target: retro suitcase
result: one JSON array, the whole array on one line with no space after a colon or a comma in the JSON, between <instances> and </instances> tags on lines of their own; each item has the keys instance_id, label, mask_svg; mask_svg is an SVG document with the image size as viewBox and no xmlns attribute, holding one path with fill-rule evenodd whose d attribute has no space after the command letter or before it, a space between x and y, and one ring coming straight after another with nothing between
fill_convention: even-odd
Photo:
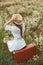
<instances>
[{"instance_id":1,"label":"retro suitcase","mask_svg":"<svg viewBox=\"0 0 43 65\"><path fill-rule=\"evenodd\" d=\"M24 62L30 59L30 58L34 58L32 57L36 55L36 45L32 44L27 45L25 48L24 48L20 50L16 51L14 52L16 53L13 52L14 57L16 62L19 63Z\"/></svg>"}]
</instances>

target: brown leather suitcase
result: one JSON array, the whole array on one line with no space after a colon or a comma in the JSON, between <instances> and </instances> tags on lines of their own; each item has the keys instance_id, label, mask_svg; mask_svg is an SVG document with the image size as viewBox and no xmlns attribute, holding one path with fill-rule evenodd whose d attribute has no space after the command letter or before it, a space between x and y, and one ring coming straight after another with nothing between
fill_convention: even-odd
<instances>
[{"instance_id":1,"label":"brown leather suitcase","mask_svg":"<svg viewBox=\"0 0 43 65\"><path fill-rule=\"evenodd\" d=\"M30 58L34 58L32 57L36 55L36 45L32 44L27 45L25 48L24 48L20 50L16 51L14 52L16 53L13 52L14 57L16 62L19 63L24 62L30 59Z\"/></svg>"}]
</instances>

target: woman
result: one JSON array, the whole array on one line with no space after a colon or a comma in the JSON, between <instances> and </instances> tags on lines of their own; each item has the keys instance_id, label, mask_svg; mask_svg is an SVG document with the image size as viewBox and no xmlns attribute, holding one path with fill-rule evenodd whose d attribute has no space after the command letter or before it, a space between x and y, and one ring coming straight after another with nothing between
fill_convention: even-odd
<instances>
[{"instance_id":1,"label":"woman","mask_svg":"<svg viewBox=\"0 0 43 65\"><path fill-rule=\"evenodd\" d=\"M11 52L22 49L23 48L27 45L26 44L23 38L22 39L23 35L24 37L25 25L22 21L23 19L21 15L19 14L13 14L13 15L9 21L4 24L5 27L5 31L6 30L12 31L11 32L14 37L14 39L13 40L9 40L7 43L9 51ZM14 26L8 25L11 21L12 22L15 24Z\"/></svg>"}]
</instances>

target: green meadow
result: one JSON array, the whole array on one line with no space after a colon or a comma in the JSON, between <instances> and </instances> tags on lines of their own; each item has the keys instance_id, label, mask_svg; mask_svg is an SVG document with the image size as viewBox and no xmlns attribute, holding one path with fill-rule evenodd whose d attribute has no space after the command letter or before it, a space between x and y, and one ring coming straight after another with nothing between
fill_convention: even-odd
<instances>
[{"instance_id":1,"label":"green meadow","mask_svg":"<svg viewBox=\"0 0 43 65\"><path fill-rule=\"evenodd\" d=\"M3 2L0 2L0 65L33 65L31 64L36 65L43 65L43 0L16 0L10 1L10 0L6 2L1 1ZM24 38L26 42L27 45L33 43L37 44L36 45L37 50L37 54L36 57L29 60L25 62L17 64L15 61L14 57L13 59L13 54L8 51L7 44L6 44L9 39L13 39L13 35L12 37L11 32L7 31L4 30L4 23L10 19L13 13L14 14L15 13L20 13L23 17L23 22L25 22L26 26L26 28ZM12 23L10 23L10 25L15 25Z\"/></svg>"}]
</instances>

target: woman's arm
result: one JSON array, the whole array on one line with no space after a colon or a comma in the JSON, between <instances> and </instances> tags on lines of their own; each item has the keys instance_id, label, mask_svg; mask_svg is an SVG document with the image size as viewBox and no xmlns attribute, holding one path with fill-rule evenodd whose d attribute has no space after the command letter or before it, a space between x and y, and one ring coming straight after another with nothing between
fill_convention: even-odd
<instances>
[{"instance_id":1,"label":"woman's arm","mask_svg":"<svg viewBox=\"0 0 43 65\"><path fill-rule=\"evenodd\" d=\"M3 25L5 26L11 22L12 21L14 20L12 18Z\"/></svg>"},{"instance_id":2,"label":"woman's arm","mask_svg":"<svg viewBox=\"0 0 43 65\"><path fill-rule=\"evenodd\" d=\"M13 14L10 20L5 23L4 26L5 26L10 23L10 22L15 20L15 15Z\"/></svg>"}]
</instances>

